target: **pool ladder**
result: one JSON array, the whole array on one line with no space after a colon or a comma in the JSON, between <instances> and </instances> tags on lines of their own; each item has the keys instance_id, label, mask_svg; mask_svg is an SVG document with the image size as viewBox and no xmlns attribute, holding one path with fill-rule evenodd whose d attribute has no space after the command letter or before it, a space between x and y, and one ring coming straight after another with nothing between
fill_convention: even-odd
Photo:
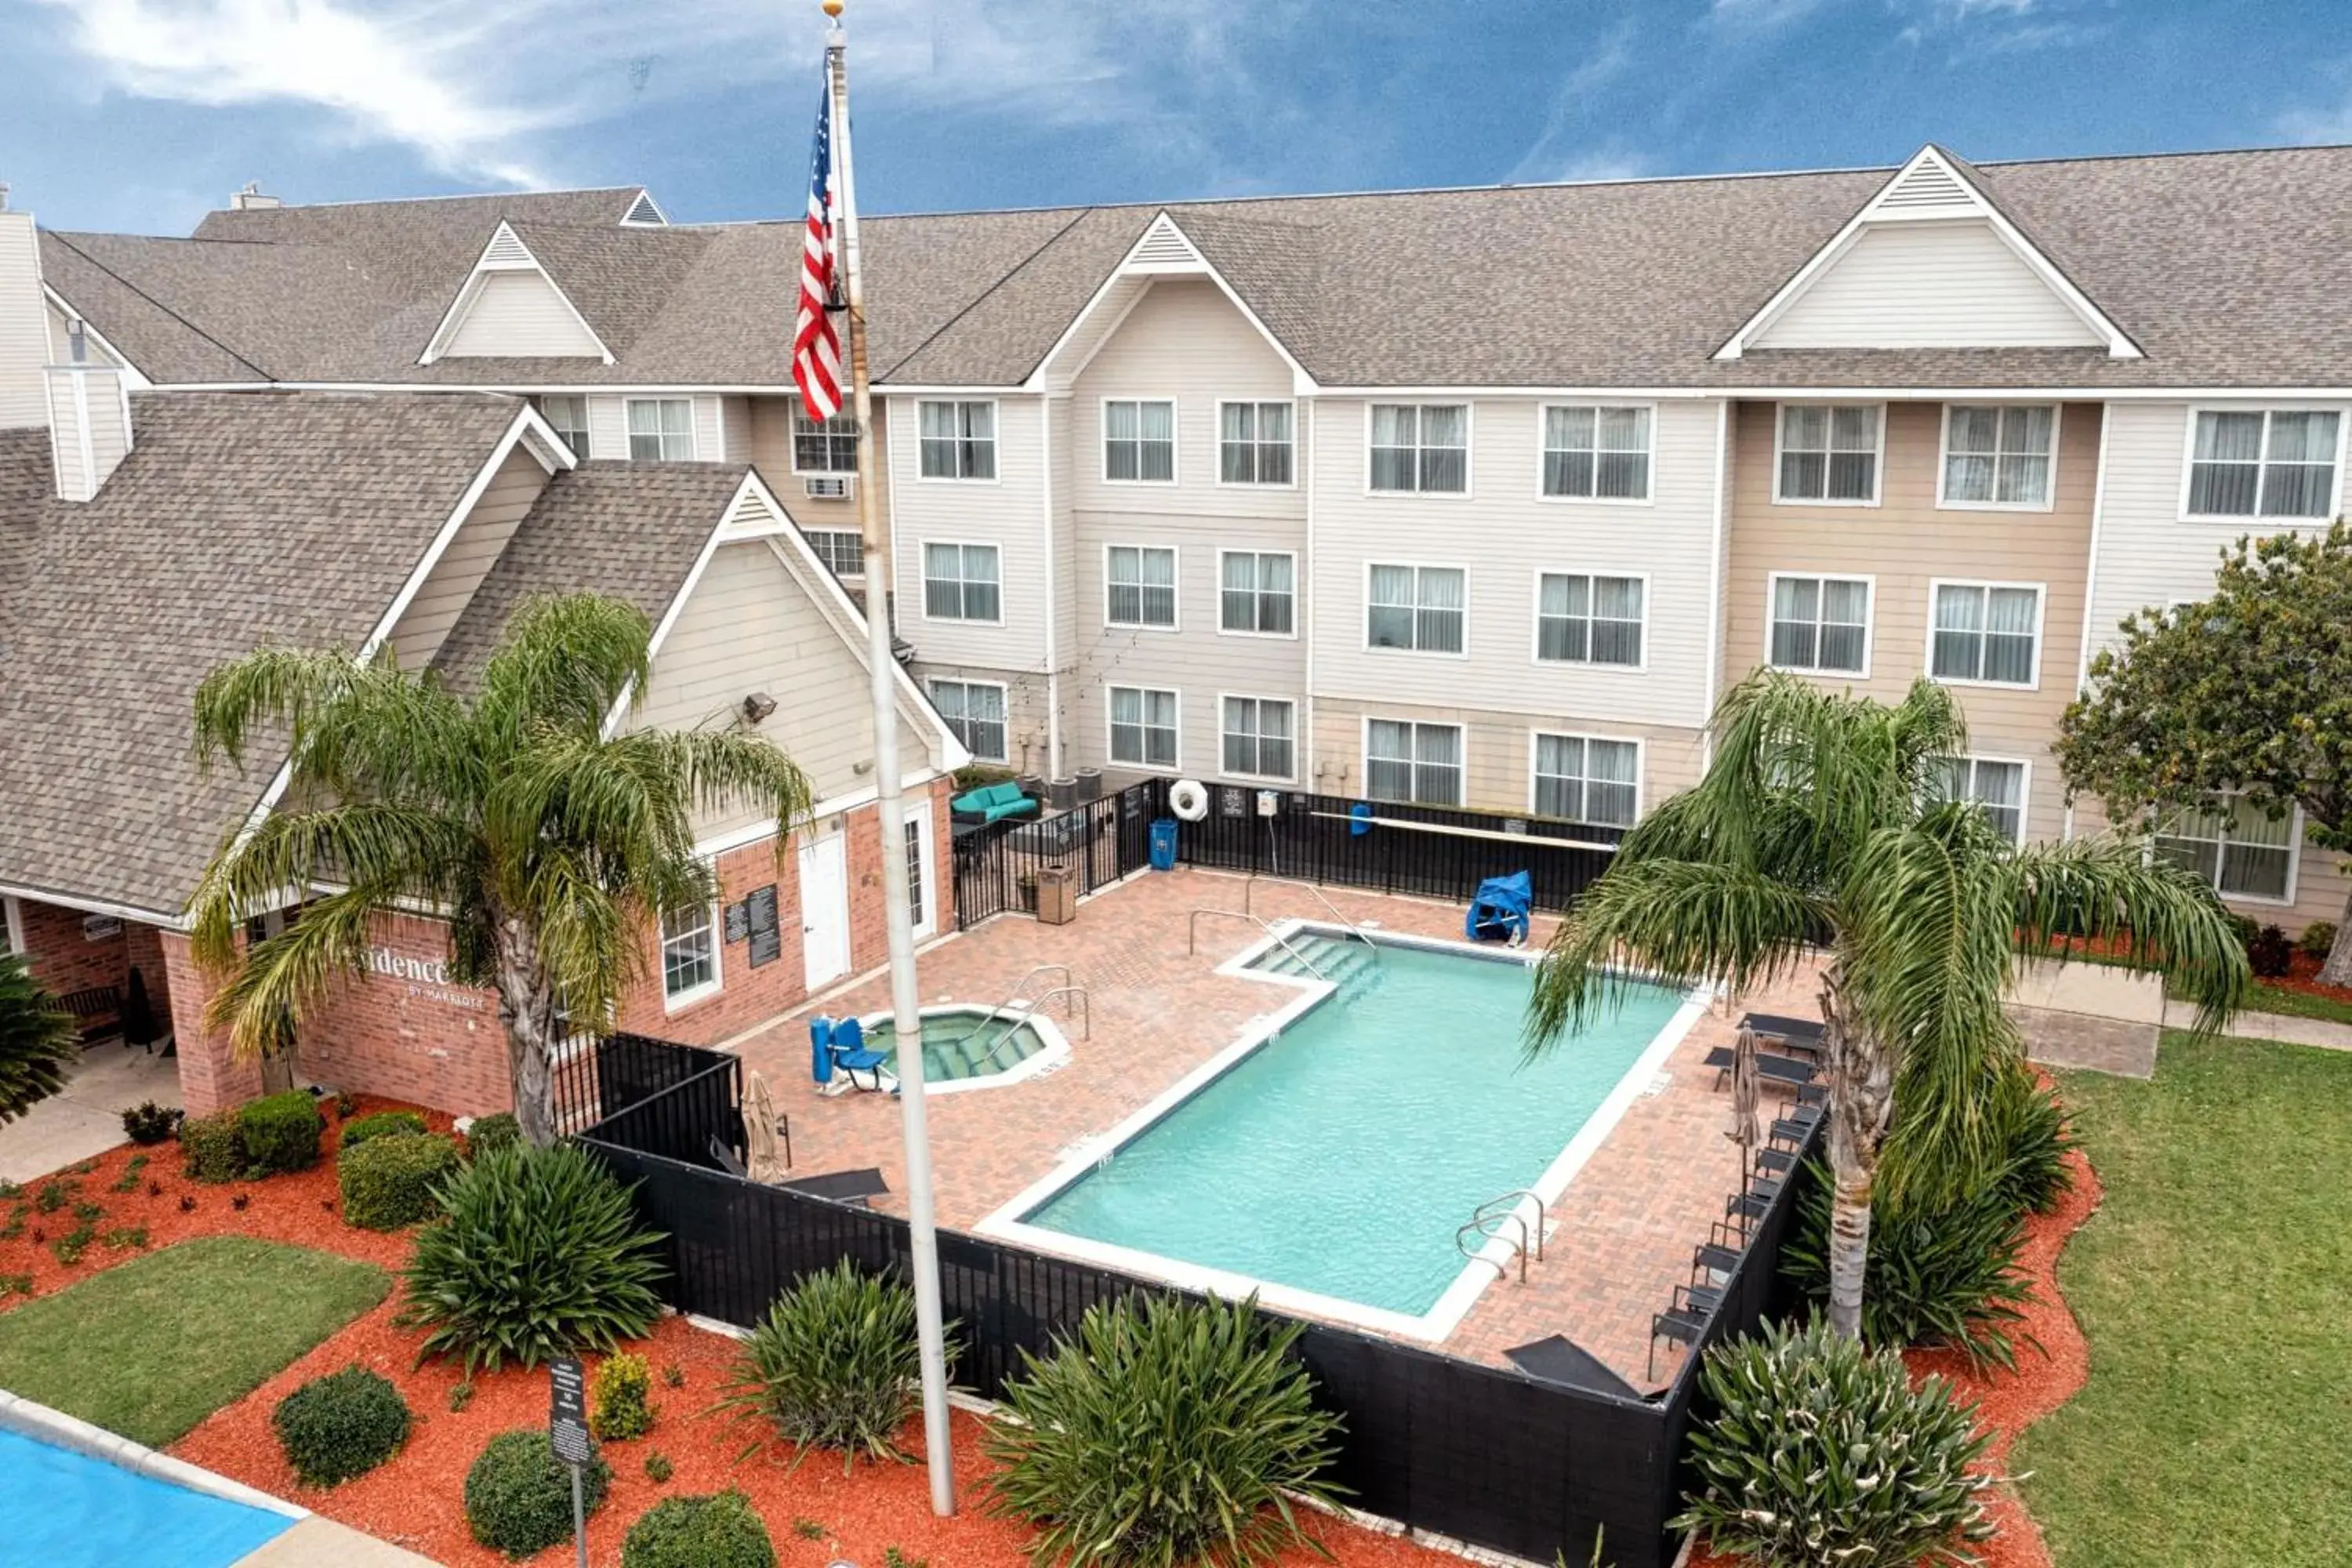
<instances>
[{"instance_id":1,"label":"pool ladder","mask_svg":"<svg viewBox=\"0 0 2352 1568\"><path fill-rule=\"evenodd\" d=\"M1190 911L1188 921L1188 955L1197 953L1197 921L1203 916L1247 921L1265 931L1274 943L1283 949L1309 974L1328 984L1328 978L1302 951L1267 921L1248 912L1210 908L1198 908Z\"/></svg>"},{"instance_id":2,"label":"pool ladder","mask_svg":"<svg viewBox=\"0 0 2352 1568\"><path fill-rule=\"evenodd\" d=\"M1254 872L1244 884L1244 910L1254 918L1254 889L1260 882L1298 887L1309 892L1351 938L1362 942L1377 959L1380 947L1362 928L1340 910L1317 884L1298 879L1262 875Z\"/></svg>"},{"instance_id":3,"label":"pool ladder","mask_svg":"<svg viewBox=\"0 0 2352 1568\"><path fill-rule=\"evenodd\" d=\"M1532 1191L1522 1189L1501 1194L1476 1206L1471 1218L1457 1228L1455 1238L1456 1250L1473 1261L1485 1262L1496 1268L1499 1279L1508 1276L1504 1264L1484 1254L1486 1241L1499 1235L1512 1246L1517 1258L1519 1282L1526 1283L1529 1253L1539 1262L1544 1257L1544 1205L1540 1197ZM1522 1210L1528 1202L1535 1205L1536 1222L1531 1229ZM1513 1228L1517 1233L1516 1242L1510 1237Z\"/></svg>"},{"instance_id":4,"label":"pool ladder","mask_svg":"<svg viewBox=\"0 0 2352 1568\"><path fill-rule=\"evenodd\" d=\"M976 1069L991 1069L998 1054L1017 1034L1018 1030L1049 1002L1063 998L1066 1014L1074 999L1084 1040L1091 1041L1091 1001L1085 987L1074 983L1067 964L1048 963L1036 965L1017 983L1003 1005L992 1011L992 1018L1002 1018L1008 1011L1013 1016L976 1061ZM1065 983L1026 1002L1021 1001L1021 993L1030 981L1053 971L1059 971Z\"/></svg>"}]
</instances>

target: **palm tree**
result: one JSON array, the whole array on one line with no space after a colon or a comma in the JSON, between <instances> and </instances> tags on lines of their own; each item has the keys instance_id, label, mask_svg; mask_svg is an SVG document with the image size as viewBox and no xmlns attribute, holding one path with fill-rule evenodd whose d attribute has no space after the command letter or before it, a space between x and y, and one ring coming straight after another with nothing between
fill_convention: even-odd
<instances>
[{"instance_id":1,"label":"palm tree","mask_svg":"<svg viewBox=\"0 0 2352 1568\"><path fill-rule=\"evenodd\" d=\"M24 955L0 953L0 1123L23 1114L37 1102L59 1090L79 1054L80 1042L75 1021L32 979Z\"/></svg>"},{"instance_id":2,"label":"palm tree","mask_svg":"<svg viewBox=\"0 0 2352 1568\"><path fill-rule=\"evenodd\" d=\"M610 1026L620 994L643 973L646 927L656 912L709 900L712 874L694 855L693 812L749 806L776 817L781 860L784 829L806 818L812 795L801 769L769 742L735 729L605 732L607 717L643 695L649 672L647 619L633 606L592 594L535 599L518 609L468 696L433 673L403 671L389 652L364 664L341 653L265 647L211 672L196 692L198 756L242 764L251 746L284 736L290 751L289 804L233 831L205 873L189 908L195 956L227 977L207 1011L240 1055L259 1054L282 1018L301 1019L340 977L363 973L377 917L396 910L431 910L448 921L453 980L494 988L506 1034L517 1119L532 1143L554 1138L549 1054L561 1016L589 1030ZM238 939L246 916L288 889L339 889L306 901L282 934L255 942L239 960Z\"/></svg>"},{"instance_id":3,"label":"palm tree","mask_svg":"<svg viewBox=\"0 0 2352 1568\"><path fill-rule=\"evenodd\" d=\"M1663 804L1626 837L1611 866L1562 922L1540 964L1528 1021L1528 1051L1538 1055L1623 995L1637 968L1675 984L1716 983L1736 996L1784 976L1818 952L1832 1190L1830 1322L1841 1333L1858 1336L1874 1184L1932 1197L1961 1194L1998 1163L2002 1152L1979 1088L2022 1057L2022 1042L2001 1001L2022 953L2049 952L2055 933L2116 940L2131 963L2159 970L2200 1007L2198 1028L2216 1029L2240 1004L2250 978L2243 950L2213 891L2192 875L2147 857L2140 842L2111 835L2018 848L1976 805L1949 799L1942 770L1967 749L1964 721L1950 692L1922 679L1895 705L1828 692L1784 673L1759 672L1727 694L1711 722L1712 760L1699 784Z\"/></svg>"}]
</instances>

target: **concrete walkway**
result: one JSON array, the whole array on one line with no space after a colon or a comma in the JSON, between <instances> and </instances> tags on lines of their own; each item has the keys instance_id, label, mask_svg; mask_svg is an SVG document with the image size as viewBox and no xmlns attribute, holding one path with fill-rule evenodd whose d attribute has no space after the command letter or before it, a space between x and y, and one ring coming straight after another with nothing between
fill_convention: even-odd
<instances>
[{"instance_id":1,"label":"concrete walkway","mask_svg":"<svg viewBox=\"0 0 2352 1568\"><path fill-rule=\"evenodd\" d=\"M120 1113L150 1100L168 1108L181 1103L176 1059L105 1039L85 1049L66 1087L19 1118L0 1127L0 1179L23 1184L91 1157L125 1141Z\"/></svg>"},{"instance_id":2,"label":"concrete walkway","mask_svg":"<svg viewBox=\"0 0 2352 1568\"><path fill-rule=\"evenodd\" d=\"M2255 1012L2241 1013L2231 1020L2227 1033L2237 1037L2278 1041L2326 1049L2352 1052L2352 1026L2325 1020ZM2167 1027L2188 1030L2195 1026L2196 1010L2193 1005L2172 999L2167 1003L2163 1020Z\"/></svg>"},{"instance_id":3,"label":"concrete walkway","mask_svg":"<svg viewBox=\"0 0 2352 1568\"><path fill-rule=\"evenodd\" d=\"M231 1568L438 1568L434 1561L362 1533L313 1513L259 1549L236 1562Z\"/></svg>"}]
</instances>

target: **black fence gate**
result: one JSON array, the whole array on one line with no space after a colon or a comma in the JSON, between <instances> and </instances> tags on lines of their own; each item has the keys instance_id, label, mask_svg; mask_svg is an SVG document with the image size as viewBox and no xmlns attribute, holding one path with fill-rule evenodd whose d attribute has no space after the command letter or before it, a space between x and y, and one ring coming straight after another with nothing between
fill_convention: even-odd
<instances>
[{"instance_id":1,"label":"black fence gate","mask_svg":"<svg viewBox=\"0 0 2352 1568\"><path fill-rule=\"evenodd\" d=\"M1034 910L1037 875L1047 867L1065 867L1076 880L1081 897L1108 887L1148 863L1150 826L1155 804L1152 784L1138 784L1049 817L1005 820L982 826L958 826L953 845L959 929L968 929L1003 913Z\"/></svg>"}]
</instances>

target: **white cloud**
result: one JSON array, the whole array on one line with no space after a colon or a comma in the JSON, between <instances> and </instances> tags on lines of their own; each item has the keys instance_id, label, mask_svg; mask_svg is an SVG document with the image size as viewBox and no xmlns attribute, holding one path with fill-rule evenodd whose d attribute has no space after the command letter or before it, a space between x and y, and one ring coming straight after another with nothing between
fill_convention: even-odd
<instances>
[{"instance_id":1,"label":"white cloud","mask_svg":"<svg viewBox=\"0 0 2352 1568\"><path fill-rule=\"evenodd\" d=\"M2331 73L2336 96L2334 101L2294 108L2281 114L2275 122L2277 132L2297 142L2309 145L2352 143L2352 59L2335 61Z\"/></svg>"},{"instance_id":2,"label":"white cloud","mask_svg":"<svg viewBox=\"0 0 2352 1568\"><path fill-rule=\"evenodd\" d=\"M1630 74L1634 64L1635 22L1630 16L1614 27L1562 79L1553 93L1541 132L1505 177L1507 183L1627 177L1641 160L1618 149L1612 136L1607 152L1578 145L1577 128L1593 114L1602 89ZM1603 167L1611 172L1596 174L1577 171Z\"/></svg>"}]
</instances>

